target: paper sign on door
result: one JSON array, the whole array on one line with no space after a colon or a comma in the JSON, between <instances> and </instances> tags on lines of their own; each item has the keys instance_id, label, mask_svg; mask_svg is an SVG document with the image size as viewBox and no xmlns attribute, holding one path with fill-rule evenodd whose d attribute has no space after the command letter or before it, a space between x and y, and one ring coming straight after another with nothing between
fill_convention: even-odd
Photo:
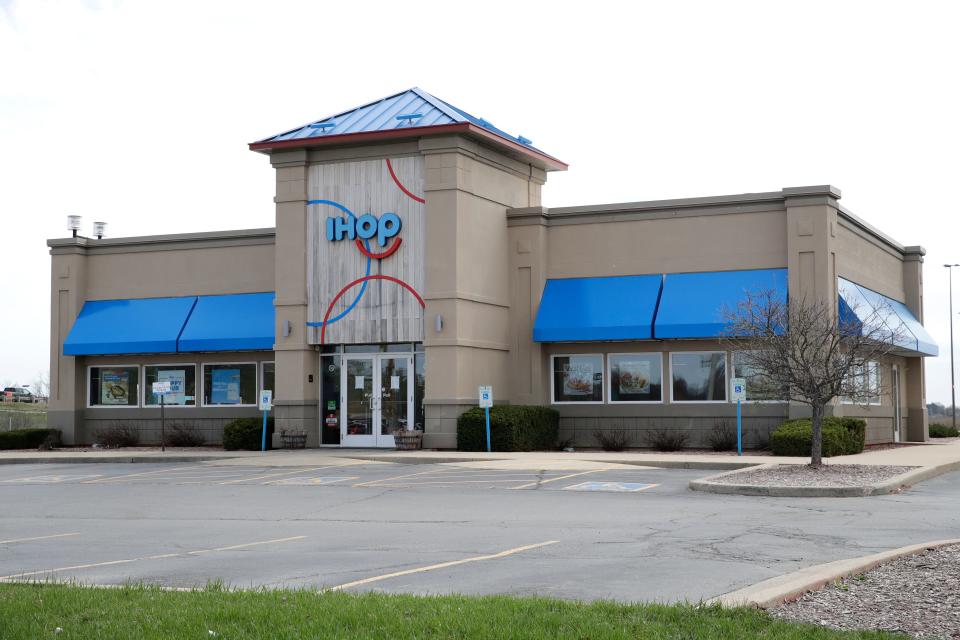
<instances>
[{"instance_id":1,"label":"paper sign on door","mask_svg":"<svg viewBox=\"0 0 960 640\"><path fill-rule=\"evenodd\" d=\"M391 389L395 389L396 390L400 389L400 376L396 375L392 375L394 376L391 376Z\"/></svg>"},{"instance_id":2,"label":"paper sign on door","mask_svg":"<svg viewBox=\"0 0 960 640\"><path fill-rule=\"evenodd\" d=\"M364 376L355 376L355 389L359 390L363 390L364 388Z\"/></svg>"}]
</instances>

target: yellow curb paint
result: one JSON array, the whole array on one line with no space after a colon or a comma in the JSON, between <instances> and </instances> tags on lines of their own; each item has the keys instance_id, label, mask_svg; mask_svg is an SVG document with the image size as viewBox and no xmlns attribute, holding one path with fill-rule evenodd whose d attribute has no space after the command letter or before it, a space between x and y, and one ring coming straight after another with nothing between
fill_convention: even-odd
<instances>
[{"instance_id":1,"label":"yellow curb paint","mask_svg":"<svg viewBox=\"0 0 960 640\"><path fill-rule=\"evenodd\" d=\"M327 588L321 591L328 591L343 590L396 577L436 570L480 561L497 559L558 543L557 539L510 549L493 554L472 557L390 573L363 579Z\"/></svg>"},{"instance_id":2,"label":"yellow curb paint","mask_svg":"<svg viewBox=\"0 0 960 640\"><path fill-rule=\"evenodd\" d=\"M199 555L210 553L227 551L257 546L302 540L308 537L303 535L285 538L254 542L208 549L144 556L132 558L54 568L18 573L0 577L0 581L14 580L30 576L67 571L132 563L136 562Z\"/></svg>"},{"instance_id":3,"label":"yellow curb paint","mask_svg":"<svg viewBox=\"0 0 960 640\"><path fill-rule=\"evenodd\" d=\"M549 483L598 472L602 471L606 471L609 469L599 469L595 470L592 470L575 473L548 479L525 484L511 488L515 490L524 489Z\"/></svg>"},{"instance_id":4,"label":"yellow curb paint","mask_svg":"<svg viewBox=\"0 0 960 640\"><path fill-rule=\"evenodd\" d=\"M68 533L48 535L15 539L0 540L0 544L9 544L23 542L60 538L81 535L77 532L75 533Z\"/></svg>"}]
</instances>

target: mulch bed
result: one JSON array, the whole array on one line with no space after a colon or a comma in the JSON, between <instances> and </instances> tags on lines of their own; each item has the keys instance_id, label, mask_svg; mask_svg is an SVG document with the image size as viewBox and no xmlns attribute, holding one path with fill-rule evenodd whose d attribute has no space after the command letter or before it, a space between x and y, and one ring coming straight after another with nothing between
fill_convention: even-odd
<instances>
[{"instance_id":1,"label":"mulch bed","mask_svg":"<svg viewBox=\"0 0 960 640\"><path fill-rule=\"evenodd\" d=\"M713 478L710 481L726 484L743 484L773 487L858 487L879 483L916 468L909 466L840 464L827 464L818 469L814 469L804 463L794 465L782 465L749 469Z\"/></svg>"},{"instance_id":2,"label":"mulch bed","mask_svg":"<svg viewBox=\"0 0 960 640\"><path fill-rule=\"evenodd\" d=\"M793 621L806 622L836 629L880 630L905 633L918 638L960 639L960 545L953 545L894 560L863 574L842 580L819 591L806 594L799 599L770 610L771 615Z\"/></svg>"}]
</instances>

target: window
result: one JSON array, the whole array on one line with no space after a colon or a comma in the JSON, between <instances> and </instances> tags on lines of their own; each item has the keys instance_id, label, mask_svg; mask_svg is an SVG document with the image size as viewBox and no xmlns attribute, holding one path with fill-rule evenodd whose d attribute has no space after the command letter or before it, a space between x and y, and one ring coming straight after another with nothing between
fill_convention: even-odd
<instances>
[{"instance_id":1,"label":"window","mask_svg":"<svg viewBox=\"0 0 960 640\"><path fill-rule=\"evenodd\" d=\"M773 382L760 372L744 361L743 352L735 352L732 357L733 361L733 378L744 378L746 382L746 402L786 402L789 398L788 389L778 389Z\"/></svg>"},{"instance_id":2,"label":"window","mask_svg":"<svg viewBox=\"0 0 960 640\"><path fill-rule=\"evenodd\" d=\"M171 392L165 395L163 401L165 405L186 406L196 406L195 381L196 366L192 364L185 364L181 365L144 365L144 406L160 405L160 398L152 393L153 382L164 381L170 382Z\"/></svg>"},{"instance_id":3,"label":"window","mask_svg":"<svg viewBox=\"0 0 960 640\"><path fill-rule=\"evenodd\" d=\"M608 356L610 391L609 399L611 403L622 402L662 402L662 355L658 353L637 353L635 354L612 354Z\"/></svg>"},{"instance_id":4,"label":"window","mask_svg":"<svg viewBox=\"0 0 960 640\"><path fill-rule=\"evenodd\" d=\"M89 368L88 391L88 407L137 407L139 395L139 366L96 366Z\"/></svg>"},{"instance_id":5,"label":"window","mask_svg":"<svg viewBox=\"0 0 960 640\"><path fill-rule=\"evenodd\" d=\"M552 398L554 403L603 403L603 356L598 354L576 355L552 356Z\"/></svg>"},{"instance_id":6,"label":"window","mask_svg":"<svg viewBox=\"0 0 960 640\"><path fill-rule=\"evenodd\" d=\"M671 354L672 402L726 402L726 365L724 352L679 352Z\"/></svg>"},{"instance_id":7,"label":"window","mask_svg":"<svg viewBox=\"0 0 960 640\"><path fill-rule=\"evenodd\" d=\"M869 361L853 367L851 372L852 386L858 391L855 397L841 397L841 404L881 405L880 392L880 377L879 362Z\"/></svg>"},{"instance_id":8,"label":"window","mask_svg":"<svg viewBox=\"0 0 960 640\"><path fill-rule=\"evenodd\" d=\"M203 364L203 404L210 406L224 405L243 406L257 406L257 363L231 363L229 364Z\"/></svg>"},{"instance_id":9,"label":"window","mask_svg":"<svg viewBox=\"0 0 960 640\"><path fill-rule=\"evenodd\" d=\"M276 400L275 377L275 362L261 362L261 389L273 391L273 399Z\"/></svg>"}]
</instances>

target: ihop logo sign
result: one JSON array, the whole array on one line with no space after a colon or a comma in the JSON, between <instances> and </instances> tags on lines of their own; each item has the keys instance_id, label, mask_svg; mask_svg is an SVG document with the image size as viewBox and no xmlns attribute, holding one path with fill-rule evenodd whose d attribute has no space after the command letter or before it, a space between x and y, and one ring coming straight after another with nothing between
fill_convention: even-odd
<instances>
[{"instance_id":1,"label":"ihop logo sign","mask_svg":"<svg viewBox=\"0 0 960 640\"><path fill-rule=\"evenodd\" d=\"M376 238L377 244L381 247L385 247L389 240L400 233L402 226L402 222L398 214L387 212L378 218L372 214L365 214L357 218L353 216L332 218L326 218L326 237L328 241L339 241L344 239L355 240L368 240Z\"/></svg>"}]
</instances>

